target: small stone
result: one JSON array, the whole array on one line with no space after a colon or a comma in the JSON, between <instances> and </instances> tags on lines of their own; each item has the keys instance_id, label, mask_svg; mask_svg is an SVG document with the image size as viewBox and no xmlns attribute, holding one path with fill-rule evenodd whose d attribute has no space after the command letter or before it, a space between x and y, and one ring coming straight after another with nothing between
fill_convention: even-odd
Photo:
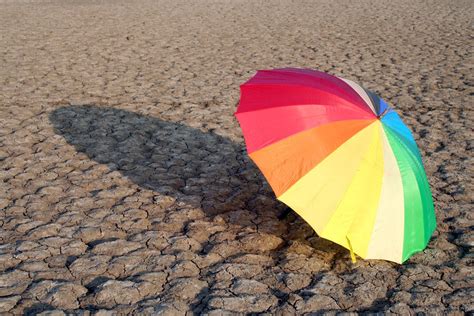
<instances>
[{"instance_id":1,"label":"small stone","mask_svg":"<svg viewBox=\"0 0 474 316\"><path fill-rule=\"evenodd\" d=\"M79 303L78 300L81 296L85 295L88 291L86 288L80 285L72 283L66 283L55 286L49 294L44 301L55 307L66 309L75 309L79 307Z\"/></svg>"},{"instance_id":2,"label":"small stone","mask_svg":"<svg viewBox=\"0 0 474 316\"><path fill-rule=\"evenodd\" d=\"M117 315L115 314L117 313L112 310L101 309L99 310L93 314L95 315L93 316L110 316Z\"/></svg>"},{"instance_id":3,"label":"small stone","mask_svg":"<svg viewBox=\"0 0 474 316\"><path fill-rule=\"evenodd\" d=\"M117 240L106 242L101 243L95 246L92 250L93 253L97 254L113 256L120 256L126 254L130 252L138 249L142 247L141 243L136 242L132 242L124 240Z\"/></svg>"},{"instance_id":4,"label":"small stone","mask_svg":"<svg viewBox=\"0 0 474 316\"><path fill-rule=\"evenodd\" d=\"M311 282L312 278L309 275L305 274L300 274L290 273L286 275L285 274L284 281L285 283L288 288L293 292L301 289L308 286Z\"/></svg>"},{"instance_id":5,"label":"small stone","mask_svg":"<svg viewBox=\"0 0 474 316\"><path fill-rule=\"evenodd\" d=\"M58 281L45 280L34 284L29 290L29 294L43 303L62 309L75 309L79 307L78 298L86 294L88 289L78 284Z\"/></svg>"},{"instance_id":6,"label":"small stone","mask_svg":"<svg viewBox=\"0 0 474 316\"><path fill-rule=\"evenodd\" d=\"M5 199L1 198L0 201L0 209L6 208L10 203L10 200Z\"/></svg>"},{"instance_id":7,"label":"small stone","mask_svg":"<svg viewBox=\"0 0 474 316\"><path fill-rule=\"evenodd\" d=\"M50 237L40 240L39 243L41 244L49 247L58 248L68 242L71 239L60 237Z\"/></svg>"},{"instance_id":8,"label":"small stone","mask_svg":"<svg viewBox=\"0 0 474 316\"><path fill-rule=\"evenodd\" d=\"M33 250L41 246L39 243L32 241L23 241L19 243L20 244L16 247L16 251L19 252L24 252L28 251Z\"/></svg>"},{"instance_id":9,"label":"small stone","mask_svg":"<svg viewBox=\"0 0 474 316\"><path fill-rule=\"evenodd\" d=\"M232 292L236 294L261 294L268 293L269 290L267 285L254 280L241 279L237 279L239 280L235 281L232 287Z\"/></svg>"},{"instance_id":10,"label":"small stone","mask_svg":"<svg viewBox=\"0 0 474 316\"><path fill-rule=\"evenodd\" d=\"M170 280L182 277L191 277L199 275L200 271L198 267L193 262L189 261L184 261L176 264L171 270L169 278Z\"/></svg>"},{"instance_id":11,"label":"small stone","mask_svg":"<svg viewBox=\"0 0 474 316\"><path fill-rule=\"evenodd\" d=\"M57 236L58 233L60 229L60 225L56 224L48 224L36 228L32 230L27 235L31 238L38 239L53 236Z\"/></svg>"},{"instance_id":12,"label":"small stone","mask_svg":"<svg viewBox=\"0 0 474 316\"><path fill-rule=\"evenodd\" d=\"M85 253L87 249L87 245L81 241L79 240L73 240L60 247L61 253L61 254L65 255L74 256L79 256Z\"/></svg>"},{"instance_id":13,"label":"small stone","mask_svg":"<svg viewBox=\"0 0 474 316\"><path fill-rule=\"evenodd\" d=\"M0 271L3 271L10 268L14 267L19 263L22 261L16 258L11 254L1 254L0 257Z\"/></svg>"},{"instance_id":14,"label":"small stone","mask_svg":"<svg viewBox=\"0 0 474 316\"><path fill-rule=\"evenodd\" d=\"M6 296L20 294L27 288L31 281L29 278L29 274L26 272L18 270L13 270L13 271L5 273L0 274L0 296Z\"/></svg>"},{"instance_id":15,"label":"small stone","mask_svg":"<svg viewBox=\"0 0 474 316\"><path fill-rule=\"evenodd\" d=\"M472 282L470 288L459 289L459 290L452 293L444 296L442 300L443 304L449 304L450 307L459 307L463 310L466 311L470 311L474 310L474 304L472 298L474 295L474 289L472 286Z\"/></svg>"},{"instance_id":16,"label":"small stone","mask_svg":"<svg viewBox=\"0 0 474 316\"><path fill-rule=\"evenodd\" d=\"M455 243L463 247L474 247L474 233L470 232L467 232L455 240Z\"/></svg>"},{"instance_id":17,"label":"small stone","mask_svg":"<svg viewBox=\"0 0 474 316\"><path fill-rule=\"evenodd\" d=\"M38 248L33 251L31 251L21 252L15 255L15 259L18 259L23 261L28 260L43 260L51 256L53 251L53 249L48 249L47 247L43 246L40 248ZM60 251L56 251L57 254ZM51 252L49 251L47 250L51 250Z\"/></svg>"},{"instance_id":18,"label":"small stone","mask_svg":"<svg viewBox=\"0 0 474 316\"><path fill-rule=\"evenodd\" d=\"M278 303L278 299L272 295L267 294L255 296L253 295L234 297L216 297L209 299L208 306L214 309L223 309L235 312L244 313L256 313L263 312L267 310Z\"/></svg>"},{"instance_id":19,"label":"small stone","mask_svg":"<svg viewBox=\"0 0 474 316\"><path fill-rule=\"evenodd\" d=\"M166 295L177 299L186 300L190 300L195 298L203 289L207 287L207 282L203 281L193 278L178 278L180 279L173 280L170 284L170 289L166 293Z\"/></svg>"},{"instance_id":20,"label":"small stone","mask_svg":"<svg viewBox=\"0 0 474 316\"><path fill-rule=\"evenodd\" d=\"M90 256L86 257L81 257L77 259L73 262L69 268L72 274L77 277L86 277L86 276L90 277L103 274L107 269L110 258L109 256Z\"/></svg>"},{"instance_id":21,"label":"small stone","mask_svg":"<svg viewBox=\"0 0 474 316\"><path fill-rule=\"evenodd\" d=\"M201 269L208 267L217 263L221 261L223 259L218 254L214 253L208 253L208 254L196 256L194 257L193 262Z\"/></svg>"},{"instance_id":22,"label":"small stone","mask_svg":"<svg viewBox=\"0 0 474 316\"><path fill-rule=\"evenodd\" d=\"M44 271L49 269L49 267L47 263L43 261L29 261L22 263L20 268L24 271L31 272Z\"/></svg>"},{"instance_id":23,"label":"small stone","mask_svg":"<svg viewBox=\"0 0 474 316\"><path fill-rule=\"evenodd\" d=\"M136 280L140 293L147 297L151 295L155 296L161 293L164 285L167 281L167 274L163 272L152 272L150 273L146 273L139 276Z\"/></svg>"},{"instance_id":24,"label":"small stone","mask_svg":"<svg viewBox=\"0 0 474 316\"><path fill-rule=\"evenodd\" d=\"M109 262L107 269L107 273L117 278L125 278L131 275L133 275L141 272L146 271L147 268L143 261L144 259L140 255L132 256L122 256L116 257Z\"/></svg>"},{"instance_id":25,"label":"small stone","mask_svg":"<svg viewBox=\"0 0 474 316\"><path fill-rule=\"evenodd\" d=\"M303 255L299 255L290 253L291 254L287 254L287 259L283 262L282 267L283 269L289 272L300 273L304 273L311 274L320 271L328 267L328 262L320 259L314 256L309 258Z\"/></svg>"},{"instance_id":26,"label":"small stone","mask_svg":"<svg viewBox=\"0 0 474 316\"><path fill-rule=\"evenodd\" d=\"M14 308L17 303L21 298L22 297L18 295L16 296L4 297L0 297L0 312L7 312Z\"/></svg>"},{"instance_id":27,"label":"small stone","mask_svg":"<svg viewBox=\"0 0 474 316\"><path fill-rule=\"evenodd\" d=\"M117 304L134 304L139 301L143 298L141 294L138 290L136 283L129 281L124 281L110 280L99 286L95 295L95 299L98 305L108 308L112 308Z\"/></svg>"},{"instance_id":28,"label":"small stone","mask_svg":"<svg viewBox=\"0 0 474 316\"><path fill-rule=\"evenodd\" d=\"M395 304L389 309L389 312L399 315L415 315L414 311L405 303L400 302Z\"/></svg>"},{"instance_id":29,"label":"small stone","mask_svg":"<svg viewBox=\"0 0 474 316\"><path fill-rule=\"evenodd\" d=\"M241 244L242 243L245 250L259 253L269 251L277 248L284 242L281 238L274 235L261 233L256 233L254 234L250 234L240 239Z\"/></svg>"},{"instance_id":30,"label":"small stone","mask_svg":"<svg viewBox=\"0 0 474 316\"><path fill-rule=\"evenodd\" d=\"M55 310L50 310L44 311L40 313L36 314L39 316L63 316L67 314L63 311L58 309Z\"/></svg>"},{"instance_id":31,"label":"small stone","mask_svg":"<svg viewBox=\"0 0 474 316\"><path fill-rule=\"evenodd\" d=\"M74 235L74 237L79 238L86 244L92 241L101 239L103 235L101 229L98 227L83 227L78 230Z\"/></svg>"},{"instance_id":32,"label":"small stone","mask_svg":"<svg viewBox=\"0 0 474 316\"><path fill-rule=\"evenodd\" d=\"M23 233L33 229L37 227L46 224L42 221L28 221L30 222L23 223L19 225L16 227L16 231Z\"/></svg>"},{"instance_id":33,"label":"small stone","mask_svg":"<svg viewBox=\"0 0 474 316\"><path fill-rule=\"evenodd\" d=\"M176 301L175 300L172 304L170 303L162 303L155 306L151 312L150 310L150 314L155 315L171 316L180 315L187 315L186 311L189 309L189 305L184 302Z\"/></svg>"},{"instance_id":34,"label":"small stone","mask_svg":"<svg viewBox=\"0 0 474 316\"><path fill-rule=\"evenodd\" d=\"M274 263L273 257L255 254L244 254L242 255L237 257L232 260L232 262L239 263L251 264L256 265L260 265L265 267L272 266Z\"/></svg>"},{"instance_id":35,"label":"small stone","mask_svg":"<svg viewBox=\"0 0 474 316\"><path fill-rule=\"evenodd\" d=\"M290 246L287 251L291 253L299 254L307 256L309 256L314 252L314 248L313 248L309 245L303 243L299 241L295 241L291 242Z\"/></svg>"},{"instance_id":36,"label":"small stone","mask_svg":"<svg viewBox=\"0 0 474 316\"><path fill-rule=\"evenodd\" d=\"M296 302L296 309L303 312L311 312L323 310L333 310L340 309L336 301L332 298L328 296L324 295L317 295L317 294L306 300L301 300Z\"/></svg>"}]
</instances>

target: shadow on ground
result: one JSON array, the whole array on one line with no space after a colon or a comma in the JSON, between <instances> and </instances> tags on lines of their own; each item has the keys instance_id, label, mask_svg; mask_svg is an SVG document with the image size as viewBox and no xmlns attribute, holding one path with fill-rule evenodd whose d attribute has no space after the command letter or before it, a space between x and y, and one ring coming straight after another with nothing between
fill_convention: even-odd
<instances>
[{"instance_id":1,"label":"shadow on ground","mask_svg":"<svg viewBox=\"0 0 474 316\"><path fill-rule=\"evenodd\" d=\"M50 114L50 119L57 133L65 138L68 143L74 145L77 151L84 153L90 158L102 164L108 165L110 169L119 171L130 180L142 187L165 195L172 196L178 200L194 207L200 207L210 216L241 209L246 209L257 213L270 210L279 216L286 215L288 208L274 199L273 193L251 161L247 157L243 146L211 132L206 132L181 124L118 109L89 105L85 106L66 106L57 109Z\"/></svg>"}]
</instances>

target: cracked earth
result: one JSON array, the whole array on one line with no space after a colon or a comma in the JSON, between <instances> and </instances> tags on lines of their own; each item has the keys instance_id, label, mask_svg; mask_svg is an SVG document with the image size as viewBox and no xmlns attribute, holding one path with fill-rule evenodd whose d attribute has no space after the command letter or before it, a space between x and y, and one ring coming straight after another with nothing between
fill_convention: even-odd
<instances>
[{"instance_id":1,"label":"cracked earth","mask_svg":"<svg viewBox=\"0 0 474 316\"><path fill-rule=\"evenodd\" d=\"M204 0L200 1L7 1L0 1L0 312L15 314L159 314L172 315L205 313L210 315L251 313L288 314L354 312L381 312L405 315L416 312L461 314L474 311L473 268L473 124L472 30L473 8L471 1L289 1ZM351 262L348 251L318 237L302 219L275 199L267 183L247 157L240 129L233 115L239 96L239 86L257 70L288 66L314 68L356 81L380 95L404 117L420 146L434 198L438 227L427 249L401 265L376 260Z\"/></svg>"}]
</instances>

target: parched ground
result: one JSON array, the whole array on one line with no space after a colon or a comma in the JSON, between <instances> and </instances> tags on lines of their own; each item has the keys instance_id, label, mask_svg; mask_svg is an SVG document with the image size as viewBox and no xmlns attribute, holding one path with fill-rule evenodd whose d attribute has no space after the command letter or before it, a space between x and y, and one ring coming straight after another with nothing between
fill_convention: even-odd
<instances>
[{"instance_id":1,"label":"parched ground","mask_svg":"<svg viewBox=\"0 0 474 316\"><path fill-rule=\"evenodd\" d=\"M270 1L214 0L192 1L0 1L0 306L0 313L72 312L85 315L96 312L177 314L268 313L295 314L342 311L409 313L417 312L462 314L474 310L473 251L473 85L472 26L474 7L471 1ZM347 250L317 237L297 215L275 200L271 190L246 154L241 133L233 114L239 97L239 85L260 69L286 66L310 67L352 79L381 95L403 115L419 143L434 196L438 225L429 247L402 265L381 261L359 261L352 265Z\"/></svg>"}]
</instances>

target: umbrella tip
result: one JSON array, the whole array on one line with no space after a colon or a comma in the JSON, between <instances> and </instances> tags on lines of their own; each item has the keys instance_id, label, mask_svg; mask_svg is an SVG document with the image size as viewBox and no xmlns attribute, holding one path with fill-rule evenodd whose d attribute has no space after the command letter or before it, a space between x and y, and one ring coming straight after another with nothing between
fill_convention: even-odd
<instances>
[{"instance_id":1,"label":"umbrella tip","mask_svg":"<svg viewBox=\"0 0 474 316\"><path fill-rule=\"evenodd\" d=\"M356 263L356 257L352 247L350 241L348 237L346 237L347 242L348 242L352 263Z\"/></svg>"},{"instance_id":2,"label":"umbrella tip","mask_svg":"<svg viewBox=\"0 0 474 316\"><path fill-rule=\"evenodd\" d=\"M351 258L352 263L356 263L357 261L354 253L353 252L353 251L350 252Z\"/></svg>"},{"instance_id":3,"label":"umbrella tip","mask_svg":"<svg viewBox=\"0 0 474 316\"><path fill-rule=\"evenodd\" d=\"M383 118L389 111L389 107L387 107L381 114L377 115L377 119L379 119L379 120Z\"/></svg>"}]
</instances>

